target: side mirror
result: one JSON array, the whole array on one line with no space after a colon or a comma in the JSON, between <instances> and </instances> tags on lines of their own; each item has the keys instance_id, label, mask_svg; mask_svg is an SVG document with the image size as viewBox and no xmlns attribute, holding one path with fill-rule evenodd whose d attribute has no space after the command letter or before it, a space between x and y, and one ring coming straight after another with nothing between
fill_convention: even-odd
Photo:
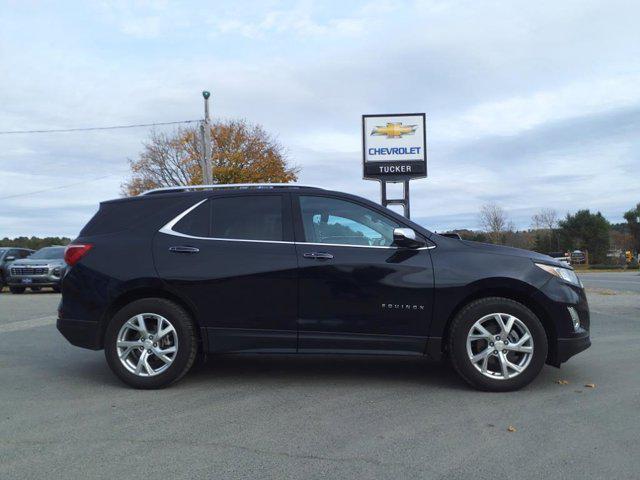
<instances>
[{"instance_id":1,"label":"side mirror","mask_svg":"<svg viewBox=\"0 0 640 480\"><path fill-rule=\"evenodd\" d=\"M409 228L395 228L393 232L394 244L399 247L410 248L417 248L421 247L425 245L425 241L419 237L417 235L413 229Z\"/></svg>"},{"instance_id":2,"label":"side mirror","mask_svg":"<svg viewBox=\"0 0 640 480\"><path fill-rule=\"evenodd\" d=\"M5 261L10 262L8 261L13 261L15 260L15 256L11 255L13 256L9 256L5 257Z\"/></svg>"}]
</instances>

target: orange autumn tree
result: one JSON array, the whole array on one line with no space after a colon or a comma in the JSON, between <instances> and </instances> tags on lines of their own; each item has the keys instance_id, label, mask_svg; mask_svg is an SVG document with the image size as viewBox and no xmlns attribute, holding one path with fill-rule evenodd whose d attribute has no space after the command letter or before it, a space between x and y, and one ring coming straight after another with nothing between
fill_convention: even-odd
<instances>
[{"instance_id":1,"label":"orange autumn tree","mask_svg":"<svg viewBox=\"0 0 640 480\"><path fill-rule=\"evenodd\" d=\"M213 123L211 127L212 149L212 175L214 183L226 184L231 183L288 183L296 180L299 169L289 164L285 148L259 125L251 124L244 119ZM136 195L148 189L169 186L202 184L202 174L200 164L201 148L199 127L180 128L171 134L152 132L148 140L143 143L144 147L137 160L129 160L132 177L122 185L122 194L129 196Z\"/></svg>"}]
</instances>

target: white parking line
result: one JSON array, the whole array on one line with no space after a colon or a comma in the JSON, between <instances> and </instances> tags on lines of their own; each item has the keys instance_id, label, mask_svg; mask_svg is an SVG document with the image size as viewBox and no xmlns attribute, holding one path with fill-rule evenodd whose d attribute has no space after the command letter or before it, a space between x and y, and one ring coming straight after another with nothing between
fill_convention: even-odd
<instances>
[{"instance_id":1,"label":"white parking line","mask_svg":"<svg viewBox=\"0 0 640 480\"><path fill-rule=\"evenodd\" d=\"M5 333L23 330L43 326L55 324L57 317L55 316L47 316L27 320L8 323L9 324L0 325L0 334Z\"/></svg>"}]
</instances>

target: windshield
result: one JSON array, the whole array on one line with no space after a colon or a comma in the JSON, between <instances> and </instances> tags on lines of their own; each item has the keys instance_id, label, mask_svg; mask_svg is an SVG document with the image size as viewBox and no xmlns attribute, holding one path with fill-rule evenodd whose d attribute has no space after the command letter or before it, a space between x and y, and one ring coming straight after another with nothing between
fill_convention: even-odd
<instances>
[{"instance_id":1,"label":"windshield","mask_svg":"<svg viewBox=\"0 0 640 480\"><path fill-rule=\"evenodd\" d=\"M32 254L29 258L32 259L63 259L64 255L65 247L45 247Z\"/></svg>"}]
</instances>

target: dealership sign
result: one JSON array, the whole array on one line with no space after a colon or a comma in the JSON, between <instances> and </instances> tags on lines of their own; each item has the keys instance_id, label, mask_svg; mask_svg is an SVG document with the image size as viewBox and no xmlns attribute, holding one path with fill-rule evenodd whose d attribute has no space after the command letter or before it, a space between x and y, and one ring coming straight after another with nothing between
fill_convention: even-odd
<instances>
[{"instance_id":1,"label":"dealership sign","mask_svg":"<svg viewBox=\"0 0 640 480\"><path fill-rule=\"evenodd\" d=\"M362 115L363 139L363 178L368 179L398 181L426 177L426 138L425 117L424 113L412 114Z\"/></svg>"}]
</instances>

